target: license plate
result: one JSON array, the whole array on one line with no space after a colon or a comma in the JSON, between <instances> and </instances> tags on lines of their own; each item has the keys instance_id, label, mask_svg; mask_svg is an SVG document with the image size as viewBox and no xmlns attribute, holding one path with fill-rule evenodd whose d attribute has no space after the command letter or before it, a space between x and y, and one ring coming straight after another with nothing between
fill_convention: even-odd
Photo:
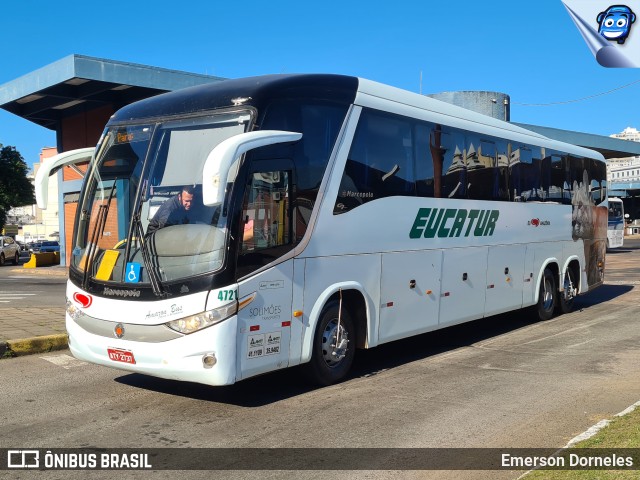
<instances>
[{"instance_id":1,"label":"license plate","mask_svg":"<svg viewBox=\"0 0 640 480\"><path fill-rule=\"evenodd\" d=\"M131 364L135 364L136 362L133 353L129 351L125 350L118 349L112 348L108 348L107 351L109 358L113 361Z\"/></svg>"}]
</instances>

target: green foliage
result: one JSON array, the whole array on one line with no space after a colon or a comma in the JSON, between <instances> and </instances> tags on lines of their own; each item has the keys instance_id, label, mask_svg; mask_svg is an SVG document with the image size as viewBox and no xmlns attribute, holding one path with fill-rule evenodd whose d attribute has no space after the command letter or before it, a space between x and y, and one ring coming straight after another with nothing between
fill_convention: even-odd
<instances>
[{"instance_id":1,"label":"green foliage","mask_svg":"<svg viewBox=\"0 0 640 480\"><path fill-rule=\"evenodd\" d=\"M34 194L34 189L27 176L29 170L26 163L20 154L14 147L9 146L5 147L0 143L0 229L5 225L7 212L12 208L31 204L35 203Z\"/></svg>"}]
</instances>

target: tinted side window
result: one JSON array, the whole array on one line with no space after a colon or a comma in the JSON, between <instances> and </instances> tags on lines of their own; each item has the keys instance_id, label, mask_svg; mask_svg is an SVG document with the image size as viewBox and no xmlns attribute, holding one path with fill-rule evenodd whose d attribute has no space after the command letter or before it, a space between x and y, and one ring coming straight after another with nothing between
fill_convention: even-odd
<instances>
[{"instance_id":1,"label":"tinted side window","mask_svg":"<svg viewBox=\"0 0 640 480\"><path fill-rule=\"evenodd\" d=\"M496 194L494 184L495 176L494 167L496 163L497 149L496 142L489 139L481 139L474 135L469 135L467 147L468 152L467 154L469 174L468 182L469 198L480 200L492 200Z\"/></svg>"},{"instance_id":2,"label":"tinted side window","mask_svg":"<svg viewBox=\"0 0 640 480\"><path fill-rule=\"evenodd\" d=\"M462 132L437 125L434 129L433 135L435 139L439 139L440 149L439 156L442 162L441 177L442 175L441 188L439 196L443 198L467 198L468 178L468 166L474 162L474 158L477 152L473 146L469 150L466 146L466 139Z\"/></svg>"},{"instance_id":3,"label":"tinted side window","mask_svg":"<svg viewBox=\"0 0 640 480\"><path fill-rule=\"evenodd\" d=\"M605 163L590 159L585 159L585 165L588 165L591 176L591 190L592 198L596 205L605 200L607 193L606 166Z\"/></svg>"},{"instance_id":4,"label":"tinted side window","mask_svg":"<svg viewBox=\"0 0 640 480\"><path fill-rule=\"evenodd\" d=\"M532 148L525 145L519 145L510 152L510 183L511 197L513 201L526 201L530 198L534 183L532 153Z\"/></svg>"},{"instance_id":5,"label":"tinted side window","mask_svg":"<svg viewBox=\"0 0 640 480\"><path fill-rule=\"evenodd\" d=\"M367 110L363 110L347 160L333 214L343 213L369 201L390 196L415 196L415 176L413 162L413 125L409 119Z\"/></svg>"},{"instance_id":6,"label":"tinted side window","mask_svg":"<svg viewBox=\"0 0 640 480\"><path fill-rule=\"evenodd\" d=\"M548 200L566 204L571 204L571 197L569 188L569 184L567 181L567 171L566 166L568 163L568 155L561 155L559 151L550 155L551 163L551 179Z\"/></svg>"},{"instance_id":7,"label":"tinted side window","mask_svg":"<svg viewBox=\"0 0 640 480\"><path fill-rule=\"evenodd\" d=\"M301 240L306 230L319 190L320 185L335 143L348 109L347 105L311 100L300 101L294 100L280 100L268 106L260 126L261 130L284 130L304 133L302 139L292 144L280 144L258 149L252 153L254 159L290 158L294 161L296 172L296 194L292 204L295 220L294 234L297 241Z\"/></svg>"},{"instance_id":8,"label":"tinted side window","mask_svg":"<svg viewBox=\"0 0 640 480\"><path fill-rule=\"evenodd\" d=\"M606 172L603 162L580 158L547 148L523 144L446 126L364 109L359 122L343 175L333 214L343 213L369 201L390 196L411 196L498 201L546 201L570 204L573 182L584 183L583 175L588 174L594 198L604 199L606 195Z\"/></svg>"},{"instance_id":9,"label":"tinted side window","mask_svg":"<svg viewBox=\"0 0 640 480\"><path fill-rule=\"evenodd\" d=\"M414 146L415 166L416 188L417 195L423 197L435 197L435 185L434 164L432 158L432 146L431 142L432 126L428 124L419 123L414 126Z\"/></svg>"},{"instance_id":10,"label":"tinted side window","mask_svg":"<svg viewBox=\"0 0 640 480\"><path fill-rule=\"evenodd\" d=\"M509 164L510 150L510 146L505 140L495 139L496 149L496 153L494 170L493 189L493 200L510 201Z\"/></svg>"}]
</instances>

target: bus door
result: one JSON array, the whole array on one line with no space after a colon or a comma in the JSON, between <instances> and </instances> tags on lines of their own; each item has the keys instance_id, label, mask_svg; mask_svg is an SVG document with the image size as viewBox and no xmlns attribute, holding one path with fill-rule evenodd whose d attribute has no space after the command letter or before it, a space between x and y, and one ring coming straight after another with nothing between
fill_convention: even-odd
<instances>
[{"instance_id":1,"label":"bus door","mask_svg":"<svg viewBox=\"0 0 640 480\"><path fill-rule=\"evenodd\" d=\"M244 378L275 369L287 367L289 362L289 346L291 334L291 319L293 280L293 259L288 260L261 271L264 266L270 264L292 249L293 241L291 204L292 190L292 171L291 162L261 161L250 171L242 208L241 235L238 259L238 297L241 307L238 316L238 342L237 349L238 379Z\"/></svg>"}]
</instances>

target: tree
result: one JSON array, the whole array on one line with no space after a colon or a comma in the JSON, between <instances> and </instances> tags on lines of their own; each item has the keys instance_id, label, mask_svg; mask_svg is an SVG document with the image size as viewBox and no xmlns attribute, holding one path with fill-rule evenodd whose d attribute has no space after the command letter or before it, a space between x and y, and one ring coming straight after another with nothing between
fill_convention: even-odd
<instances>
[{"instance_id":1,"label":"tree","mask_svg":"<svg viewBox=\"0 0 640 480\"><path fill-rule=\"evenodd\" d=\"M27 177L29 169L26 163L20 153L16 151L15 147L8 146L4 147L0 143L0 229L5 226L7 212L12 208L27 205L31 205L35 203L34 190L33 186Z\"/></svg>"}]
</instances>

